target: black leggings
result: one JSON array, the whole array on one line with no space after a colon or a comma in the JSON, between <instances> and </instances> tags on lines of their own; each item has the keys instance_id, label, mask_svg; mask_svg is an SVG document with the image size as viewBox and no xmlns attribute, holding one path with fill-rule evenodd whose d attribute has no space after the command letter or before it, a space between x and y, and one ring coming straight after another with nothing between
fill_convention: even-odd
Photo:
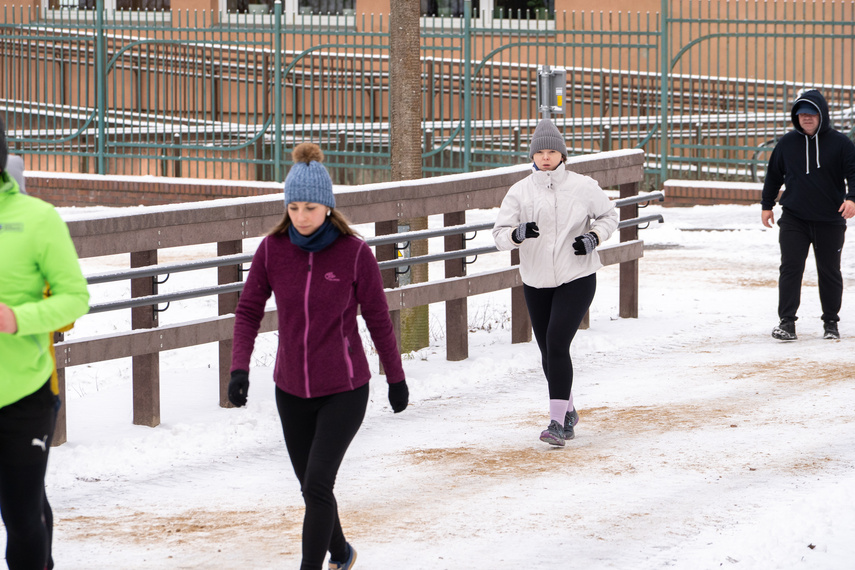
<instances>
[{"instance_id":1,"label":"black leggings","mask_svg":"<svg viewBox=\"0 0 855 570\"><path fill-rule=\"evenodd\" d=\"M542 356L542 367L548 383L549 396L551 400L569 400L573 381L573 369L569 349L572 341L593 299L596 288L596 273L552 288L534 288L524 284L524 294L534 334Z\"/></svg>"},{"instance_id":2,"label":"black leggings","mask_svg":"<svg viewBox=\"0 0 855 570\"><path fill-rule=\"evenodd\" d=\"M36 392L0 409L0 510L7 534L6 561L10 570L42 570L53 567L51 552L52 524L52 512L45 493L45 475L50 446L55 427L57 397L51 392L49 382Z\"/></svg>"},{"instance_id":3,"label":"black leggings","mask_svg":"<svg viewBox=\"0 0 855 570\"><path fill-rule=\"evenodd\" d=\"M328 551L334 560L343 561L347 555L346 542L337 511L337 505L333 490L337 473L347 450L363 421L368 402L369 390L367 384L355 390L316 398L305 399L288 394L277 388L276 393L277 406L290 459L300 484L306 507L303 525L301 570L320 570Z\"/></svg>"},{"instance_id":4,"label":"black leggings","mask_svg":"<svg viewBox=\"0 0 855 570\"><path fill-rule=\"evenodd\" d=\"M805 221L785 211L778 222L781 257L779 284L779 318L796 320L799 306L803 275L810 246L813 246L817 269L819 294L824 321L839 321L839 312L842 304L843 284L841 269L841 253L845 237L846 225Z\"/></svg>"}]
</instances>

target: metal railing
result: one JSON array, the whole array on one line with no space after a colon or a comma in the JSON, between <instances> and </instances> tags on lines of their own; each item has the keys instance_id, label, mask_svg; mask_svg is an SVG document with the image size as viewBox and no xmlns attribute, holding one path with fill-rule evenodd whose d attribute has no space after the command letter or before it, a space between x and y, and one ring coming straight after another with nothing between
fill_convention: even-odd
<instances>
[{"instance_id":1,"label":"metal railing","mask_svg":"<svg viewBox=\"0 0 855 570\"><path fill-rule=\"evenodd\" d=\"M87 276L87 284L92 285L150 277L154 279L176 273L239 265L251 262L255 253L246 253L180 263L161 264ZM234 283L186 290L94 304L90 306L89 314L141 307L156 306L174 301L200 298L242 291L244 282ZM436 229L402 232L389 236L379 236L366 239L368 245L374 247L379 245L408 243L413 241L438 237L475 233L493 228L493 223L450 226ZM380 270L404 268L414 265L464 258L498 252L496 246L484 246L420 256L405 257L379 262ZM663 192L651 192L615 201L615 208L664 200ZM621 220L618 225L618 229L643 226L653 222L663 223L664 218L660 213ZM400 251L406 248L396 248Z\"/></svg>"},{"instance_id":2,"label":"metal railing","mask_svg":"<svg viewBox=\"0 0 855 570\"><path fill-rule=\"evenodd\" d=\"M336 184L358 184L390 180L389 19L367 15L298 19L276 7L274 14L229 15L175 10L158 20L147 13L67 10L36 13L10 7L0 8L0 114L7 124L13 150L25 155L29 170L282 181L289 163L287 150L304 139L321 143ZM855 4L850 0L824 2L746 1L724 3L662 0L660 13L580 11L551 14L545 21L518 20L465 10L472 18L435 18L422 29L422 170L427 176L520 163L539 115L535 99L537 70L543 63L567 69L566 115L555 117L574 155L627 147L645 150L647 174L659 181L669 178L757 179L778 137L790 128L789 105L800 88L818 86L828 98L837 127L855 136Z\"/></svg>"}]
</instances>

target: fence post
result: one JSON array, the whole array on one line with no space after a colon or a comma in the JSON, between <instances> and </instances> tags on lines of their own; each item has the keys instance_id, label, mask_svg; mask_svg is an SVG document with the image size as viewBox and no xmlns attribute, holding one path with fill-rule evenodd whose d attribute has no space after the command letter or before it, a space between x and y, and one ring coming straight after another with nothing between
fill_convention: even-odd
<instances>
[{"instance_id":1,"label":"fence post","mask_svg":"<svg viewBox=\"0 0 855 570\"><path fill-rule=\"evenodd\" d=\"M386 261L396 259L397 253L397 246L394 244L378 245L376 248L376 257L378 261ZM375 235L378 236L397 233L398 229L398 223L396 219L391 221L379 222L375 222ZM381 271L384 289L397 288L398 282L396 269L389 269ZM400 350L401 345L400 310L392 310L390 313L399 349ZM383 372L381 363L381 374Z\"/></svg>"},{"instance_id":2,"label":"fence post","mask_svg":"<svg viewBox=\"0 0 855 570\"><path fill-rule=\"evenodd\" d=\"M133 424L154 427L160 424L159 361L159 352L132 357L133 407ZM132 329L148 329L157 327L157 306L131 308L131 321ZM131 280L131 298L153 295L157 292L157 277L143 277ZM157 264L157 250L131 252L131 268Z\"/></svg>"},{"instance_id":3,"label":"fence post","mask_svg":"<svg viewBox=\"0 0 855 570\"><path fill-rule=\"evenodd\" d=\"M669 52L669 36L668 32L670 0L661 0L660 31L659 43L660 51L660 151L660 186L668 177L668 118L670 61Z\"/></svg>"},{"instance_id":4,"label":"fence post","mask_svg":"<svg viewBox=\"0 0 855 570\"><path fill-rule=\"evenodd\" d=\"M222 114L220 89L221 91L222 69L222 65L214 60L214 49L212 46L211 51L211 121L220 121Z\"/></svg>"},{"instance_id":5,"label":"fence post","mask_svg":"<svg viewBox=\"0 0 855 570\"><path fill-rule=\"evenodd\" d=\"M106 146L105 132L106 128L106 86L107 82L106 75L106 48L104 40L105 33L104 26L104 0L96 0L96 25L95 34L96 52L95 56L96 60L96 98L98 119L97 124L98 135L96 139L97 145L97 173L102 175L107 174L106 157L105 158Z\"/></svg>"},{"instance_id":6,"label":"fence post","mask_svg":"<svg viewBox=\"0 0 855 570\"><path fill-rule=\"evenodd\" d=\"M447 361L460 361L468 358L468 298L446 300L446 343ZM445 279L464 276L466 271L465 258L445 260ZM465 249L465 234L444 236L444 251L455 251ZM444 226L465 225L466 211L444 213Z\"/></svg>"},{"instance_id":7,"label":"fence post","mask_svg":"<svg viewBox=\"0 0 855 570\"><path fill-rule=\"evenodd\" d=\"M471 88L472 59L471 54L471 38L472 0L464 0L464 7L463 28L464 36L463 54L464 78L463 92L464 112L464 145L463 172L469 172L471 167L472 140L471 131L471 107L472 103Z\"/></svg>"},{"instance_id":8,"label":"fence post","mask_svg":"<svg viewBox=\"0 0 855 570\"><path fill-rule=\"evenodd\" d=\"M282 92L282 4L282 0L275 0L274 7L274 99L273 103L274 123L273 168L273 177L275 181L282 182L284 178L281 166L283 141L282 140L283 109L281 96Z\"/></svg>"},{"instance_id":9,"label":"fence post","mask_svg":"<svg viewBox=\"0 0 855 570\"><path fill-rule=\"evenodd\" d=\"M340 155L339 162L340 166L333 171L335 183L338 183L348 185L352 185L353 181L349 179L353 169L348 168L347 165L348 160L346 156L347 146L347 133L344 129L336 133L336 149Z\"/></svg>"},{"instance_id":10,"label":"fence post","mask_svg":"<svg viewBox=\"0 0 855 570\"><path fill-rule=\"evenodd\" d=\"M432 129L426 129L424 132L424 154L426 155L433 150L434 142L434 134ZM434 168L436 165L436 155L433 155L423 160L423 170L427 168Z\"/></svg>"},{"instance_id":11,"label":"fence post","mask_svg":"<svg viewBox=\"0 0 855 570\"><path fill-rule=\"evenodd\" d=\"M436 63L432 60L427 68L427 78L426 83L427 87L426 92L426 115L425 119L432 122L436 120L434 113L435 101L434 103L435 95L434 91L435 73L436 75L435 68ZM440 92L440 98L442 96Z\"/></svg>"},{"instance_id":12,"label":"fence post","mask_svg":"<svg viewBox=\"0 0 855 570\"><path fill-rule=\"evenodd\" d=\"M181 158L181 137L180 133L173 133L173 147L172 151L173 157L173 177L178 178L182 177Z\"/></svg>"},{"instance_id":13,"label":"fence post","mask_svg":"<svg viewBox=\"0 0 855 570\"><path fill-rule=\"evenodd\" d=\"M697 163L696 179L700 180L702 176L703 153L701 148L702 140L702 125L699 123L694 125L695 143L696 146L695 151L695 156Z\"/></svg>"},{"instance_id":14,"label":"fence post","mask_svg":"<svg viewBox=\"0 0 855 570\"><path fill-rule=\"evenodd\" d=\"M624 318L638 318L638 289L639 285L638 272L638 259L620 263L619 290L619 317ZM639 181L619 185L619 198L625 198L637 195L639 187ZM632 226L620 229L620 243L638 239L638 226ZM620 219L624 220L638 217L638 205L634 204L620 208Z\"/></svg>"},{"instance_id":15,"label":"fence post","mask_svg":"<svg viewBox=\"0 0 855 570\"><path fill-rule=\"evenodd\" d=\"M232 407L228 399L228 386L230 378L231 355L233 344L233 339L219 341L219 398L221 407ZM218 295L218 315L231 314L235 312L239 299L239 292ZM218 267L218 285L227 284L241 281L241 269L239 265ZM217 255L222 256L238 254L242 253L242 240L217 242Z\"/></svg>"},{"instance_id":16,"label":"fence post","mask_svg":"<svg viewBox=\"0 0 855 570\"><path fill-rule=\"evenodd\" d=\"M519 286L511 288L511 310L512 344L530 342L532 333L530 319L525 301L523 287ZM511 251L511 265L519 265L520 261L518 248Z\"/></svg>"},{"instance_id":17,"label":"fence post","mask_svg":"<svg viewBox=\"0 0 855 570\"><path fill-rule=\"evenodd\" d=\"M58 396L60 399L61 405L57 413L54 435L50 446L55 447L67 442L67 414L66 410L67 404L65 375L66 367L57 368L58 390ZM54 344L61 342L64 338L64 333L58 332L54 332Z\"/></svg>"}]
</instances>

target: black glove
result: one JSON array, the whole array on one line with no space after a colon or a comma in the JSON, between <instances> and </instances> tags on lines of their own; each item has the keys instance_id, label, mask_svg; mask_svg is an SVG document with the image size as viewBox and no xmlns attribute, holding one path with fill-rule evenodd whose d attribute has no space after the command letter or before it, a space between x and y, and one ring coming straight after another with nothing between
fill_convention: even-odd
<instances>
[{"instance_id":1,"label":"black glove","mask_svg":"<svg viewBox=\"0 0 855 570\"><path fill-rule=\"evenodd\" d=\"M231 404L237 407L241 407L246 405L249 385L248 375L248 371L242 370L232 370L228 390L228 398Z\"/></svg>"},{"instance_id":2,"label":"black glove","mask_svg":"<svg viewBox=\"0 0 855 570\"><path fill-rule=\"evenodd\" d=\"M596 233L589 232L575 238L574 244L572 244L575 251L575 255L586 255L592 252L599 243L599 239Z\"/></svg>"},{"instance_id":3,"label":"black glove","mask_svg":"<svg viewBox=\"0 0 855 570\"><path fill-rule=\"evenodd\" d=\"M409 391L405 380L396 383L388 384L388 398L394 413L398 413L404 411L408 405Z\"/></svg>"},{"instance_id":4,"label":"black glove","mask_svg":"<svg viewBox=\"0 0 855 570\"><path fill-rule=\"evenodd\" d=\"M539 229L536 222L528 222L526 223L521 223L512 234L512 240L517 244L521 244L526 238L537 238L539 235Z\"/></svg>"}]
</instances>

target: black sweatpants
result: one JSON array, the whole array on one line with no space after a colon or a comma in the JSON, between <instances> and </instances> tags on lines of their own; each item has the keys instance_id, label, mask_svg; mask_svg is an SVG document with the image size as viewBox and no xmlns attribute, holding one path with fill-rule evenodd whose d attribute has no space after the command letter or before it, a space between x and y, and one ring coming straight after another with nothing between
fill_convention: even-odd
<instances>
[{"instance_id":1,"label":"black sweatpants","mask_svg":"<svg viewBox=\"0 0 855 570\"><path fill-rule=\"evenodd\" d=\"M552 288L536 288L524 285L524 294L534 334L542 356L542 367L547 380L550 400L568 400L572 389L573 371L570 353L570 345L593 299L596 288L596 273Z\"/></svg>"},{"instance_id":2,"label":"black sweatpants","mask_svg":"<svg viewBox=\"0 0 855 570\"><path fill-rule=\"evenodd\" d=\"M810 246L813 246L818 276L818 286L823 320L838 322L842 302L843 282L841 271L841 255L847 225L805 221L785 211L778 221L781 256L779 283L779 301L778 312L781 319L797 319L803 274Z\"/></svg>"},{"instance_id":3,"label":"black sweatpants","mask_svg":"<svg viewBox=\"0 0 855 570\"><path fill-rule=\"evenodd\" d=\"M0 409L0 510L7 534L6 561L10 570L42 570L53 567L51 548L53 518L45 490L45 476L49 451L56 423L57 397L52 393L49 381L36 392Z\"/></svg>"},{"instance_id":4,"label":"black sweatpants","mask_svg":"<svg viewBox=\"0 0 855 570\"><path fill-rule=\"evenodd\" d=\"M306 508L303 525L302 546L303 555L301 570L320 570L328 551L334 560L343 561L347 555L346 542L339 518L333 489L338 471L347 450L362 423L367 408L369 389L367 384L355 390L316 398L300 398L276 389L276 402L290 459L301 486Z\"/></svg>"}]
</instances>

